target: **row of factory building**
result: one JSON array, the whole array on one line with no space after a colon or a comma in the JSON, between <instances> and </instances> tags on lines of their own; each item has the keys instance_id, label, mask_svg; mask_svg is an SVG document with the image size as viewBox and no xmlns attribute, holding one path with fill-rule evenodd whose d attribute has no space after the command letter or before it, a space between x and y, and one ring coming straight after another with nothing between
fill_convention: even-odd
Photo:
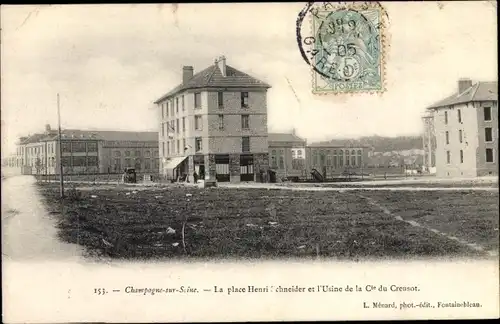
<instances>
[{"instance_id":1,"label":"row of factory building","mask_svg":"<svg viewBox=\"0 0 500 324\"><path fill-rule=\"evenodd\" d=\"M113 174L122 173L125 168L134 168L137 173L160 174L169 179L177 179L188 172L186 163L189 156L164 157L157 132L136 132L62 129L60 142L57 131L46 125L45 131L20 138L17 146L16 153L4 160L4 166L16 169L20 174L43 175L55 175L60 173L60 162L64 174L74 175L93 174ZM306 178L311 176L312 169L316 169L323 178L332 178L348 170L354 173L363 168L366 150L359 147L344 147L315 144L307 145L306 141L292 133L269 133L267 137L268 152L261 153L266 164L262 171L272 170L279 178ZM210 153L215 161L215 178L219 181L255 181L259 175L251 152L216 154ZM205 171L204 166L205 154L195 154L193 158L194 165L193 170L203 177Z\"/></svg>"}]
</instances>

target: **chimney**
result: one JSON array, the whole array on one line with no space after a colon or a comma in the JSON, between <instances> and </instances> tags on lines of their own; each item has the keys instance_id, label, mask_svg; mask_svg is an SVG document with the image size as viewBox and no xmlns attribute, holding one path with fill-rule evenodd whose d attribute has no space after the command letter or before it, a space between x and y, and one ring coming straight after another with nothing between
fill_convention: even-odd
<instances>
[{"instance_id":1,"label":"chimney","mask_svg":"<svg viewBox=\"0 0 500 324\"><path fill-rule=\"evenodd\" d=\"M458 93L461 94L466 90L472 86L472 81L471 79L463 78L458 81Z\"/></svg>"},{"instance_id":2,"label":"chimney","mask_svg":"<svg viewBox=\"0 0 500 324\"><path fill-rule=\"evenodd\" d=\"M226 65L226 60L225 56L222 56L215 60L215 64L217 65L220 70L222 75L225 77L227 76Z\"/></svg>"},{"instance_id":3,"label":"chimney","mask_svg":"<svg viewBox=\"0 0 500 324\"><path fill-rule=\"evenodd\" d=\"M51 130L50 124L46 124L45 126L45 130L48 134Z\"/></svg>"},{"instance_id":4,"label":"chimney","mask_svg":"<svg viewBox=\"0 0 500 324\"><path fill-rule=\"evenodd\" d=\"M182 81L184 85L185 84L192 78L194 74L194 70L192 66L183 66L183 77Z\"/></svg>"},{"instance_id":5,"label":"chimney","mask_svg":"<svg viewBox=\"0 0 500 324\"><path fill-rule=\"evenodd\" d=\"M296 130L294 127L292 130L292 135L296 136L294 135L296 135Z\"/></svg>"}]
</instances>

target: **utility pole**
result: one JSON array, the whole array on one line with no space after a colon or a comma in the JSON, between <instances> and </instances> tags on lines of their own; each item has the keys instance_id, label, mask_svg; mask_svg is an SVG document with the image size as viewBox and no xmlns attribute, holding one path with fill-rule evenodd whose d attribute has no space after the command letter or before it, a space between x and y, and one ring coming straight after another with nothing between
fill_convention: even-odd
<instances>
[{"instance_id":1,"label":"utility pole","mask_svg":"<svg viewBox=\"0 0 500 324\"><path fill-rule=\"evenodd\" d=\"M61 128L60 107L60 98L58 93L57 96L57 102L58 122L58 132L59 152L59 156L60 176L60 197L64 199L64 183L63 179L62 150L62 139Z\"/></svg>"}]
</instances>

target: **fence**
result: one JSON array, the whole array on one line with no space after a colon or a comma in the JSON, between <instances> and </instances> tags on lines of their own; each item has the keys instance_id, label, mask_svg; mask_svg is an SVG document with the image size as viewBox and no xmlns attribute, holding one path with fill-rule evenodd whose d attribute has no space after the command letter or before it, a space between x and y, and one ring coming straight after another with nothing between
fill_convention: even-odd
<instances>
[{"instance_id":1,"label":"fence","mask_svg":"<svg viewBox=\"0 0 500 324\"><path fill-rule=\"evenodd\" d=\"M122 174L65 174L62 178L66 181L73 181L96 182L119 182L122 178ZM47 175L40 174L35 176L38 181L59 181L61 177L57 174ZM150 173L137 173L137 181L140 182L146 174L153 176L153 181L159 181L159 175Z\"/></svg>"}]
</instances>

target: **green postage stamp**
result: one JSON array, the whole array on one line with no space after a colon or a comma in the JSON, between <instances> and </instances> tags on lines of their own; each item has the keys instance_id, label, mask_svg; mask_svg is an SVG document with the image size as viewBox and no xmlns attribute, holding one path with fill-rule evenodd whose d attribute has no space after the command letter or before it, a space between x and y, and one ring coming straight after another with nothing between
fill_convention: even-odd
<instances>
[{"instance_id":1,"label":"green postage stamp","mask_svg":"<svg viewBox=\"0 0 500 324\"><path fill-rule=\"evenodd\" d=\"M309 3L299 16L297 27L297 40L304 60L311 66L312 74L312 90L314 94L374 92L384 92L385 71L384 66L384 44L385 11L379 3L362 3L356 2L348 4L324 2L325 3ZM302 35L300 25L308 19L310 23L310 35Z\"/></svg>"}]
</instances>

